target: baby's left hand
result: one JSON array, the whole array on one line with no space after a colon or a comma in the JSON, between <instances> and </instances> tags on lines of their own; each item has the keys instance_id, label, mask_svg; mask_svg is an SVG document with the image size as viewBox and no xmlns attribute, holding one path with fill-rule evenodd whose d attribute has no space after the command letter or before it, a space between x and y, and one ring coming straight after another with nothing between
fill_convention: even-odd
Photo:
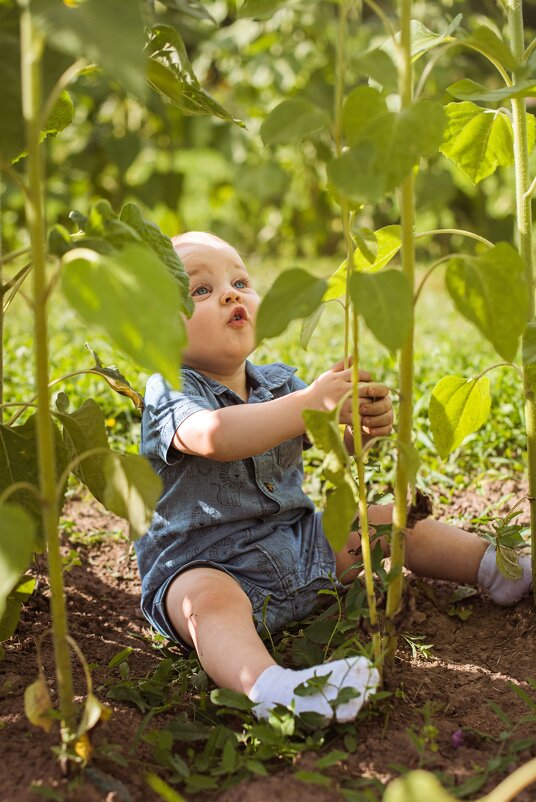
<instances>
[{"instance_id":1,"label":"baby's left hand","mask_svg":"<svg viewBox=\"0 0 536 802\"><path fill-rule=\"evenodd\" d=\"M394 415L389 388L381 383L371 381L369 382L360 382L359 391L361 424L362 432L369 438L389 435L393 427Z\"/></svg>"}]
</instances>

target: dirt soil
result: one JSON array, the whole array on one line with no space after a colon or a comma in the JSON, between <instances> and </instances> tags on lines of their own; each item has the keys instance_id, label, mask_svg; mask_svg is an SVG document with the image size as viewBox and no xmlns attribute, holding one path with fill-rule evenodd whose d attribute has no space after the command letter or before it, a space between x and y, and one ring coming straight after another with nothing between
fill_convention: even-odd
<instances>
[{"instance_id":1,"label":"dirt soil","mask_svg":"<svg viewBox=\"0 0 536 802\"><path fill-rule=\"evenodd\" d=\"M332 787L307 784L291 776L299 769L313 769L315 754L308 753L267 777L256 777L211 795L203 794L190 798L228 802L269 802L283 798L288 802L336 802L344 799L339 786L363 778L377 778L384 783L399 773L395 767L417 768L419 763L436 772L445 772L457 786L484 769L493 756L512 755L507 767L501 766L471 798L477 798L494 787L507 771L536 755L536 744L524 748L523 739L536 735L536 724L524 725L509 737L499 734L509 729L500 719L499 705L516 724L530 710L511 688L512 684L536 698L536 692L529 681L536 680L536 610L529 599L508 610L499 608L479 594L463 602L461 615L451 615L450 601L455 587L447 583L424 582L409 576L410 599L401 628L432 646L429 659L413 654L402 638L389 688L394 694L376 714L357 724L358 747L347 759L324 772L332 779ZM0 667L0 801L5 802L35 802L39 799L121 802L126 788L131 802L156 802L161 799L146 785L145 774L151 761L149 746L141 743L125 767L99 753L99 745L113 743L125 750L132 744L143 717L135 706L106 699L107 663L125 647L133 648L129 660L131 676L142 677L153 672L161 656L139 609L140 586L135 559L118 537L76 548L82 563L66 573L70 630L91 665L96 695L114 710L110 720L97 726L92 735L96 753L84 777L63 777L52 750L59 740L56 727L49 735L28 723L23 712L23 691L36 677L36 640L49 626L48 589L44 580L24 608L17 635L6 645L6 656ZM116 531L125 525L92 502L73 497L63 514L77 532ZM466 520L509 491L522 497L524 490L512 482L497 482L457 501L448 508L449 519ZM420 751L410 732L423 736L424 706L431 702L431 725L437 729ZM54 684L50 637L43 641L43 665L50 688ZM515 797L517 802L535 802L536 784ZM84 694L83 673L75 664L76 694ZM332 748L344 748L333 727Z\"/></svg>"}]
</instances>

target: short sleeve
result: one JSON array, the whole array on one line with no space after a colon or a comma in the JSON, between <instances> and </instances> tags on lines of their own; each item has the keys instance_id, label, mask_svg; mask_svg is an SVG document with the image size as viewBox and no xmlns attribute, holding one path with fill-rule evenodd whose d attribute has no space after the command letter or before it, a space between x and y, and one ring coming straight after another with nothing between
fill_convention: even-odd
<instances>
[{"instance_id":1,"label":"short sleeve","mask_svg":"<svg viewBox=\"0 0 536 802\"><path fill-rule=\"evenodd\" d=\"M149 457L158 457L168 464L174 463L182 458L182 453L170 448L175 432L184 421L193 414L199 411L210 410L214 408L207 396L203 394L200 387L189 377L184 377L182 390L174 390L168 385L160 374L155 374L147 381L144 403L144 408L142 420L141 453Z\"/></svg>"}]
</instances>

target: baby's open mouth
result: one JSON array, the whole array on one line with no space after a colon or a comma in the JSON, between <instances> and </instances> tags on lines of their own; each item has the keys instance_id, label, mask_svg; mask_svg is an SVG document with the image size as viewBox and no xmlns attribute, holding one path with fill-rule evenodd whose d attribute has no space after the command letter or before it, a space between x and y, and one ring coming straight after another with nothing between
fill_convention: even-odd
<instances>
[{"instance_id":1,"label":"baby's open mouth","mask_svg":"<svg viewBox=\"0 0 536 802\"><path fill-rule=\"evenodd\" d=\"M234 309L232 314L227 322L230 323L240 321L246 321L248 318L247 310L244 307L240 306Z\"/></svg>"}]
</instances>

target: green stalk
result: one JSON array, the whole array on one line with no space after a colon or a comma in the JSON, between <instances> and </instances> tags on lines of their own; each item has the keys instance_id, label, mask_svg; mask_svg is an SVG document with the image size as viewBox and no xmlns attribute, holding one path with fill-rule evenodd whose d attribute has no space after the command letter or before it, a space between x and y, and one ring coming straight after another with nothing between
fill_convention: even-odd
<instances>
[{"instance_id":1,"label":"green stalk","mask_svg":"<svg viewBox=\"0 0 536 802\"><path fill-rule=\"evenodd\" d=\"M0 405L2 405L4 398L3 388L4 382L4 303L3 280L3 243L1 225L1 221L0 224ZM2 220L1 210L3 182L0 176L0 221ZM3 421L3 413L0 413L0 425Z\"/></svg>"},{"instance_id":2,"label":"green stalk","mask_svg":"<svg viewBox=\"0 0 536 802\"><path fill-rule=\"evenodd\" d=\"M351 234L351 215L346 201L341 200L343 233L345 238L347 267L346 282L344 343L344 364L348 364L350 333L350 322L352 329L353 357L352 384L352 406L354 421L354 457L357 465L358 481L361 548L365 575L365 581L372 637L373 655L379 667L381 656L381 639L379 634L372 565L362 442L358 386L359 378L359 329L357 312L353 309L350 321L350 282L353 251L353 244ZM342 114L344 99L345 45L349 7L348 2L342 2L340 6L337 40L336 89L335 100L335 143L336 155L340 156L342 152Z\"/></svg>"},{"instance_id":3,"label":"green stalk","mask_svg":"<svg viewBox=\"0 0 536 802\"><path fill-rule=\"evenodd\" d=\"M413 395L413 320L409 335L401 351L399 367L399 379L400 397L397 445L398 453L395 484L395 495L391 543L391 571L394 575L388 589L386 608L386 622L387 632L384 646L389 659L393 660L396 647L396 635L394 618L400 606L403 587L403 569L405 552L405 532L407 512L409 476L402 448L411 446ZM414 217L414 176L412 171L406 178L401 186L402 269L409 282L413 293L414 283L415 248ZM411 55L411 0L400 0L401 47L402 55L399 67L399 86L402 109L411 107L413 100L413 81Z\"/></svg>"},{"instance_id":4,"label":"green stalk","mask_svg":"<svg viewBox=\"0 0 536 802\"><path fill-rule=\"evenodd\" d=\"M43 199L44 173L40 143L41 63L43 40L34 28L28 0L26 0L21 13L21 66L23 114L25 123L27 152L27 193L25 199L25 209L33 256L34 355L37 392L37 438L40 490L42 502L42 519L47 549L49 578L51 590L51 612L57 683L63 743L72 740L75 724L72 672L68 639L67 618L58 527L59 513L56 498L56 478L55 447L49 397L46 263L45 258L45 240L46 230Z\"/></svg>"},{"instance_id":5,"label":"green stalk","mask_svg":"<svg viewBox=\"0 0 536 802\"><path fill-rule=\"evenodd\" d=\"M531 200L529 170L529 154L527 130L526 104L524 98L511 98L514 141L514 158L516 205L516 231L517 245L525 266L525 275L529 290L528 322L532 321L535 313L534 288L534 267ZM533 581L533 594L536 602L536 400L535 389L530 380L530 366L524 365L525 418L527 435L529 500L530 507ZM507 7L511 50L518 64L523 65L525 58L522 0L508 0ZM514 83L518 76L514 73Z\"/></svg>"}]
</instances>

